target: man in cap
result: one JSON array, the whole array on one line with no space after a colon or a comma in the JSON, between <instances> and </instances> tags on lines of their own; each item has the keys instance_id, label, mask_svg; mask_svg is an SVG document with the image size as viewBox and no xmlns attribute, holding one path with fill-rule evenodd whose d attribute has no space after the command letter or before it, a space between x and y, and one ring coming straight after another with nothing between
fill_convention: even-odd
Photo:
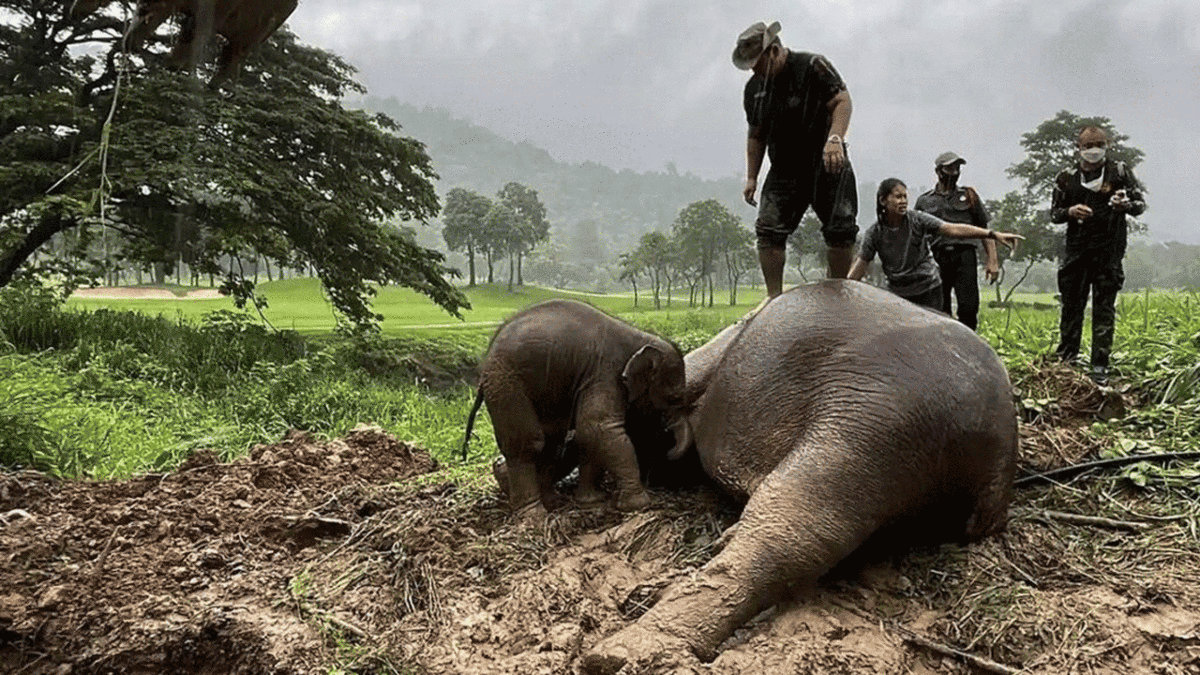
<instances>
[{"instance_id":1,"label":"man in cap","mask_svg":"<svg viewBox=\"0 0 1200 675\"><path fill-rule=\"evenodd\" d=\"M847 156L845 139L853 106L846 85L831 63L822 55L788 50L779 40L780 23L757 22L739 35L732 59L737 68L754 72L744 89L744 107L749 128L747 139L747 170L743 196L754 207L759 175L765 153L772 163L763 186L756 227L759 257L769 297L781 294L786 241L811 205L820 221L822 234L827 246L828 277L845 278L850 268L857 231L857 198L854 174Z\"/></svg>"},{"instance_id":2,"label":"man in cap","mask_svg":"<svg viewBox=\"0 0 1200 675\"><path fill-rule=\"evenodd\" d=\"M932 252L940 270L942 282L943 307L948 314L951 309L951 294L957 298L957 319L972 329L976 329L980 301L977 271L977 245L975 241L936 236L931 243ZM953 152L944 152L935 159L936 186L918 197L914 209L928 213L946 222L967 224L987 229L989 219L982 201L974 188L958 185L961 167L967 161ZM999 279L999 267L995 242L989 239L983 239L986 262L985 273L990 283Z\"/></svg>"}]
</instances>

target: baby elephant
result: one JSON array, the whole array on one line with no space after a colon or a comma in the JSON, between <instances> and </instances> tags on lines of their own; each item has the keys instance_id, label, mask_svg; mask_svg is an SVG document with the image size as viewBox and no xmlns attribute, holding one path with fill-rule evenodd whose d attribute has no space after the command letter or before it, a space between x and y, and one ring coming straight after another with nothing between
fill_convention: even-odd
<instances>
[{"instance_id":1,"label":"baby elephant","mask_svg":"<svg viewBox=\"0 0 1200 675\"><path fill-rule=\"evenodd\" d=\"M680 455L692 444L685 403L685 366L677 346L609 316L587 304L568 300L549 300L523 310L498 328L481 366L479 391L468 421L464 453L481 400L485 402L493 423L496 440L506 465L507 495L515 512L524 509L523 517L542 518L551 504L555 482L574 466L557 455L571 429L581 453L577 500L587 503L605 499L598 482L606 469L614 475L618 491L617 509L634 511L650 503L640 479L633 438L652 438L663 424L674 434L675 446L667 454L672 457Z\"/></svg>"}]
</instances>

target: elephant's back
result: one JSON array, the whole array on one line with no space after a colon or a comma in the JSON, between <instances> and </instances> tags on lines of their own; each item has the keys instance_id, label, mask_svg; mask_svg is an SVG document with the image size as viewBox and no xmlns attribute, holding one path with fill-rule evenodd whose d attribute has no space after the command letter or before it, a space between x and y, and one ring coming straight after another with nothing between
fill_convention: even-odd
<instances>
[{"instance_id":1,"label":"elephant's back","mask_svg":"<svg viewBox=\"0 0 1200 675\"><path fill-rule=\"evenodd\" d=\"M818 437L873 450L864 462L877 464L880 472L895 470L894 463L905 460L915 444L934 442L950 447L968 435L1010 436L1015 451L1015 420L1007 374L992 349L961 323L917 306L886 291L857 282L829 281L793 289L768 303L730 344L711 378L695 420L697 445L709 474L733 492L748 496L762 479L807 439ZM1012 429L997 428L996 421L1007 417Z\"/></svg>"},{"instance_id":2,"label":"elephant's back","mask_svg":"<svg viewBox=\"0 0 1200 675\"><path fill-rule=\"evenodd\" d=\"M616 387L620 367L636 349L638 341L633 336L636 330L586 303L571 300L555 299L535 304L515 314L497 329L480 366L481 385L489 401L502 401L521 392L532 401L540 418L568 418L571 414L576 394L582 387L597 384L599 379L604 379L603 385Z\"/></svg>"}]
</instances>

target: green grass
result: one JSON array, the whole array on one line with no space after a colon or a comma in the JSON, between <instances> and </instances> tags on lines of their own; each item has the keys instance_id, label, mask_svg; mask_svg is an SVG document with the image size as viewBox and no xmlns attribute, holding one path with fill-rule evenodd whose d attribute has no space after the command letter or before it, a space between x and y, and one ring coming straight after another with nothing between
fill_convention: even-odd
<instances>
[{"instance_id":1,"label":"green grass","mask_svg":"<svg viewBox=\"0 0 1200 675\"><path fill-rule=\"evenodd\" d=\"M216 448L227 458L242 454L253 444L277 441L288 428L303 428L333 438L360 423L374 423L429 450L444 464L456 464L473 392L466 385L427 387L471 372L497 323L528 304L552 297L577 297L677 342L686 351L699 346L762 300L762 290L744 289L735 308L719 301L713 308L689 308L677 300L670 309L654 310L644 293L635 309L632 295L592 296L525 287L512 294L502 284L466 289L474 307L460 323L417 294L403 289L382 288L375 308L386 316L381 337L343 337L335 333L336 320L315 279L296 279L261 285L271 302L267 315L282 334L264 330L255 314L231 311L231 300L70 300L62 310L51 298L9 289L0 290L0 464L32 466L61 475L107 477L171 468L196 448ZM1200 295L1156 291L1121 295L1113 362L1132 393L1147 403L1123 420L1096 426L1115 448L1182 447L1200 430ZM1005 360L1016 382L1038 368L1057 343L1058 309L1033 307L1054 302L1050 295L1027 295L1010 309L983 308L979 331ZM469 462L484 462L497 452L486 412L477 418ZM1085 355L1090 330L1085 326Z\"/></svg>"},{"instance_id":2,"label":"green grass","mask_svg":"<svg viewBox=\"0 0 1200 675\"><path fill-rule=\"evenodd\" d=\"M457 327L468 331L480 328L477 324L495 325L526 306L551 298L564 297L586 301L607 312L616 314L646 313L653 300L643 293L639 297L639 307L635 308L632 294L602 295L521 286L510 293L504 283L463 289L473 308L464 312L462 321L450 315L419 293L405 288L381 287L373 304L375 311L385 317L381 327L385 334L396 335L427 327L435 327L439 330ZM318 279L302 278L258 284L258 293L267 298L269 305L264 314L274 327L310 334L328 333L336 328L338 318L324 296ZM114 309L195 322L210 312L220 309L234 310L232 299L196 300L145 299L108 300L73 297L67 303L67 307L85 310ZM762 299L762 291L746 290L738 295L742 314ZM661 310L669 313L688 312L687 303L676 298L671 309ZM727 309L727 294L723 299L719 293L715 303Z\"/></svg>"}]
</instances>

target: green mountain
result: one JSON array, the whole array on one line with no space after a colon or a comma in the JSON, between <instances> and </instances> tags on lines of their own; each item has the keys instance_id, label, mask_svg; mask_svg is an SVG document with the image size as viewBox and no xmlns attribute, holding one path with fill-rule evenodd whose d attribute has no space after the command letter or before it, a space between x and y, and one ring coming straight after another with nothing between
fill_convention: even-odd
<instances>
[{"instance_id":1,"label":"green mountain","mask_svg":"<svg viewBox=\"0 0 1200 675\"><path fill-rule=\"evenodd\" d=\"M635 245L639 236L652 229L667 230L682 208L695 201L717 197L736 213L744 212L740 205L741 182L737 179L706 180L689 173L617 171L594 162L571 164L555 160L548 152L527 142L514 142L472 122L453 117L447 109L414 106L389 99L368 98L361 104L364 109L385 113L402 125L403 133L425 143L439 175L438 190L443 195L453 187L463 187L491 197L509 181L516 181L538 190L559 243L572 249L571 240L595 237L611 258Z\"/></svg>"}]
</instances>

